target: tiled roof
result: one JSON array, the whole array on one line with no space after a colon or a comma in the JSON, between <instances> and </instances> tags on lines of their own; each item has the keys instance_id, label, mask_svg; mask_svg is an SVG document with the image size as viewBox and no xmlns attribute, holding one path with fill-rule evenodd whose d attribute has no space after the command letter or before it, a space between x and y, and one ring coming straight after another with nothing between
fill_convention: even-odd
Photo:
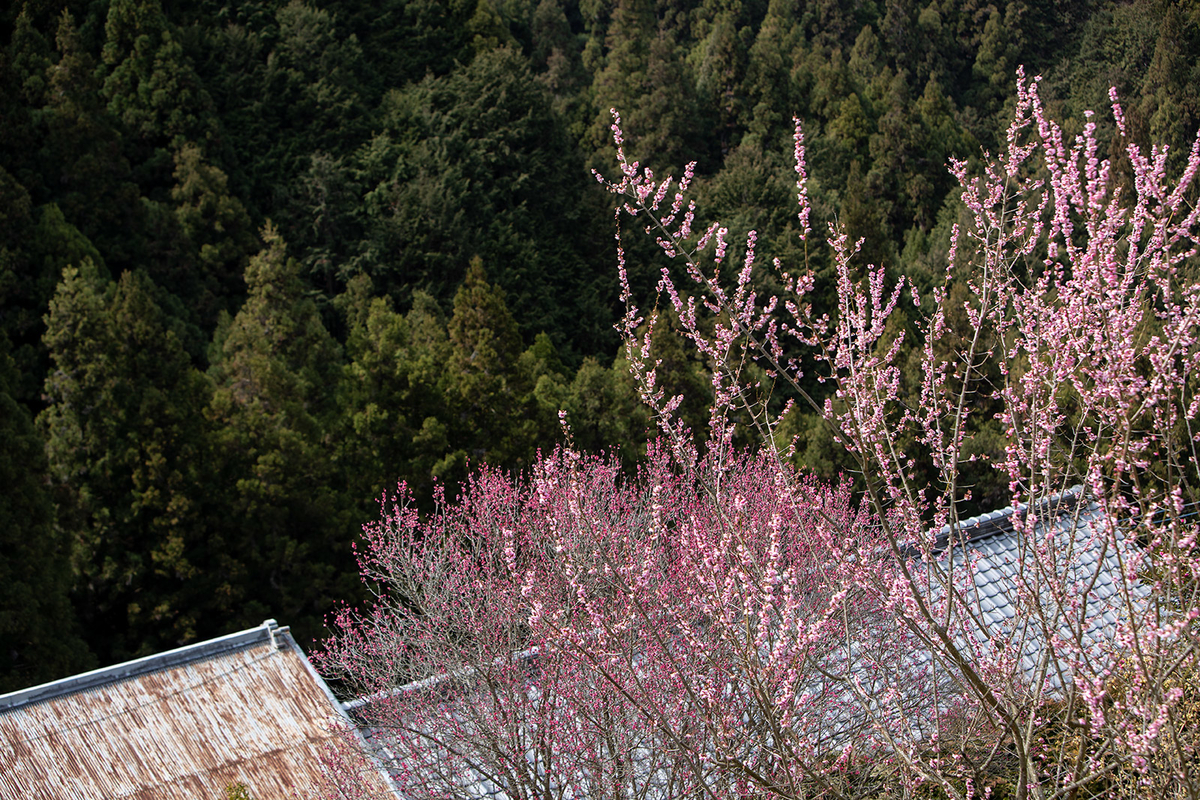
<instances>
[{"instance_id":1,"label":"tiled roof","mask_svg":"<svg viewBox=\"0 0 1200 800\"><path fill-rule=\"evenodd\" d=\"M1117 632L1126 599L1120 595L1120 560L1131 546L1118 529L1111 539L1101 507L1078 486L1033 506L1037 521L1030 541L1016 528L1015 517L1029 512L1025 506L992 512L963 522L954 536L958 543L948 548L949 529L939 533L940 557L938 561L943 571L961 574L970 566L974 585L967 584L967 600L986 625L985 636L1005 635L1021 649L1021 667L1027 676L1032 676L1048 635L1056 632L1070 637L1073 623L1084 619L1083 644L1100 654ZM1019 599L1021 585L1047 587L1075 587L1087 597L1086 609L1075 611L1060 606L1045 587L1038 602ZM1130 593L1134 601L1144 596L1147 588L1135 585ZM1043 548L1040 556L1033 555L1036 547Z\"/></svg>"},{"instance_id":2,"label":"tiled roof","mask_svg":"<svg viewBox=\"0 0 1200 800\"><path fill-rule=\"evenodd\" d=\"M1026 505L987 512L959 523L955 532L955 543L965 543L969 545L992 539L1002 539L1016 533L1016 517L1027 514L1029 509ZM1036 517L1044 519L1049 515L1061 520L1066 515L1074 513L1085 497L1082 486L1076 486L1062 493L1043 499L1032 506ZM950 542L951 527L947 525L938 532L933 549L938 552L944 551ZM1099 507L1092 501L1088 501L1081 510L1081 519L1098 519Z\"/></svg>"},{"instance_id":3,"label":"tiled roof","mask_svg":"<svg viewBox=\"0 0 1200 800\"><path fill-rule=\"evenodd\" d=\"M320 757L331 736L331 722L346 719L339 705L289 633L269 619L261 627L0 696L0 796L33 800L77 800L201 798L220 800L231 783L243 782L256 800L307 796L320 786Z\"/></svg>"}]
</instances>

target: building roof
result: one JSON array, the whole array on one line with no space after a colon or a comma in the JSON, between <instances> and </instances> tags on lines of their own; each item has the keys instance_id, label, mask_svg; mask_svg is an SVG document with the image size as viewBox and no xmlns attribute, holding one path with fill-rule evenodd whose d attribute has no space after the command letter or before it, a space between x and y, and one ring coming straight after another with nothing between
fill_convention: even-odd
<instances>
[{"instance_id":1,"label":"building roof","mask_svg":"<svg viewBox=\"0 0 1200 800\"><path fill-rule=\"evenodd\" d=\"M970 547L984 541L1008 540L1015 543L1016 519L1029 513L1028 505L1010 506L973 517L958 524L955 531L955 545L964 544ZM1077 485L1066 491L1041 500L1033 505L1033 512L1038 519L1045 520L1050 517L1061 521L1078 510L1081 524L1086 524L1091 520L1099 518L1100 510L1098 505L1084 494L1083 486ZM939 530L933 548L937 552L944 551L950 544L951 527L947 525Z\"/></svg>"},{"instance_id":2,"label":"building roof","mask_svg":"<svg viewBox=\"0 0 1200 800\"><path fill-rule=\"evenodd\" d=\"M288 631L269 619L260 627L0 696L0 796L35 800L87 800L201 798L223 799L230 784L244 783L255 800L313 795L321 784L320 759L331 737L333 724L348 721L339 704Z\"/></svg>"},{"instance_id":3,"label":"building roof","mask_svg":"<svg viewBox=\"0 0 1200 800\"><path fill-rule=\"evenodd\" d=\"M1129 599L1121 594L1121 557L1133 546L1118 526L1112 529L1099 504L1080 485L1033 505L1037 523L1029 540L1016 527L1015 519L1030 512L1027 506L1009 507L964 521L955 533L955 543L949 547L949 528L940 530L938 540L943 563L948 554L952 570L963 576L965 566L970 565L973 586L966 595L986 629L980 632L985 638L1001 632L1020 648L1022 669L1028 677L1034 674L1049 631L1071 639L1076 626L1081 624L1082 645L1099 658L1111 647L1128 602L1147 596L1148 588L1139 584L1130 587ZM1030 600L1021 605L1016 597L1022 580L1041 587L1042 595L1037 604L1037 614L1030 614ZM1051 591L1065 587L1070 597L1086 597L1086 607L1073 610L1054 597ZM1052 542L1054 546L1039 558L1033 554L1038 546L1046 547Z\"/></svg>"}]
</instances>

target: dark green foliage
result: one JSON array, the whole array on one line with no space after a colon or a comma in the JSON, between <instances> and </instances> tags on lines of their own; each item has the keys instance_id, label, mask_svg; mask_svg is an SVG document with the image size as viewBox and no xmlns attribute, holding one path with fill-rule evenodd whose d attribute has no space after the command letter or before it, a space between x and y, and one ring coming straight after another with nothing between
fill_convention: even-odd
<instances>
[{"instance_id":1,"label":"dark green foliage","mask_svg":"<svg viewBox=\"0 0 1200 800\"><path fill-rule=\"evenodd\" d=\"M65 219L57 206L52 203L34 209L27 191L0 165L0 309L0 327L9 339L16 365L10 390L17 399L31 408L37 407L48 364L42 338L44 329L43 316L63 266L89 258L99 261L99 254L89 241Z\"/></svg>"},{"instance_id":2,"label":"dark green foliage","mask_svg":"<svg viewBox=\"0 0 1200 800\"><path fill-rule=\"evenodd\" d=\"M270 215L277 219L285 232L293 237L308 221L300 218L295 198L301 194L301 176L316 152L344 156L359 146L369 129L363 97L364 83L372 73L355 36L344 36L337 15L312 4L296 0L287 3L265 2L225 11L226 24L197 34L198 72L203 76L221 113L220 148L212 150L217 165L230 174L234 191L261 220Z\"/></svg>"},{"instance_id":3,"label":"dark green foliage","mask_svg":"<svg viewBox=\"0 0 1200 800\"><path fill-rule=\"evenodd\" d=\"M551 92L554 111L563 119L573 139L579 140L591 120L586 91L591 78L583 66L581 41L573 32L565 8L555 0L541 0L534 11L530 24L531 48L530 59L539 79Z\"/></svg>"},{"instance_id":4,"label":"dark green foliage","mask_svg":"<svg viewBox=\"0 0 1200 800\"><path fill-rule=\"evenodd\" d=\"M429 78L403 92L390 93L383 104L383 129L360 154L367 181L364 203L370 226L369 265L376 287L405 304L413 288L423 288L445 303L465 276L470 258L481 256L519 314L522 335L528 339L539 330L551 331L556 344L582 353L612 348L616 341L606 329L613 312L611 280L600 273L593 247L603 213L589 196L594 187L550 107L550 98L517 52L506 48L483 53L466 66L442 78Z\"/></svg>"},{"instance_id":5,"label":"dark green foliage","mask_svg":"<svg viewBox=\"0 0 1200 800\"><path fill-rule=\"evenodd\" d=\"M545 418L546 409L539 409L533 393L539 374L547 374L557 356L549 342L540 341L541 357L535 352L523 360L523 348L515 322L498 287L488 283L481 259L473 259L465 280L454 297L454 312L448 326L449 341L447 401L450 409L451 441L455 449L444 477L463 479L467 464L504 463L519 468L531 464L539 440L549 446L553 441L536 436L539 429L552 435L554 420Z\"/></svg>"},{"instance_id":6,"label":"dark green foliage","mask_svg":"<svg viewBox=\"0 0 1200 800\"><path fill-rule=\"evenodd\" d=\"M106 75L103 88L109 112L123 123L126 131L146 146L206 141L216 134L216 122L212 115L212 102L191 65L158 0L112 0L108 8L102 57Z\"/></svg>"},{"instance_id":7,"label":"dark green foliage","mask_svg":"<svg viewBox=\"0 0 1200 800\"><path fill-rule=\"evenodd\" d=\"M371 505L383 492L392 490L398 481L404 481L419 504L432 504L435 478L445 477L448 442L445 365L450 350L442 312L430 296L418 291L407 316L394 311L388 298L372 297L369 278L362 274L351 280L346 294L341 302L349 318L348 359L343 387L341 414L343 428L340 459L347 474L352 497Z\"/></svg>"},{"instance_id":8,"label":"dark green foliage","mask_svg":"<svg viewBox=\"0 0 1200 800\"><path fill-rule=\"evenodd\" d=\"M318 634L322 614L337 599L353 591L353 566L349 546L356 534L334 461L335 449L330 437L337 411L336 400L341 372L341 350L325 330L313 302L304 297L297 261L287 256L284 242L273 228L263 230L265 247L246 268L247 302L219 333L220 348L213 355L213 395L203 416L215 426L215 454L221 470L217 485L230 514L212 522L211 530L228 542L231 555L245 569L233 618L245 626L270 616L288 620L305 640Z\"/></svg>"},{"instance_id":9,"label":"dark green foliage","mask_svg":"<svg viewBox=\"0 0 1200 800\"><path fill-rule=\"evenodd\" d=\"M951 157L969 157L978 153L978 145L962 131L955 118L954 109L937 82L931 79L918 97L911 97L897 79L887 100L887 111L878 119L878 133L870 138L870 150L873 166L868 175L868 191L884 198L885 221L889 227L887 240L895 242L909 226L930 229L949 192L957 184L946 168Z\"/></svg>"},{"instance_id":10,"label":"dark green foliage","mask_svg":"<svg viewBox=\"0 0 1200 800\"><path fill-rule=\"evenodd\" d=\"M0 114L4 120L3 134L0 138L0 162L22 185L36 189L41 186L44 180L35 156L42 136L37 120L38 112L43 106L48 88L47 71L51 64L51 49L46 38L33 26L28 14L23 11L17 18L11 41L0 53Z\"/></svg>"},{"instance_id":11,"label":"dark green foliage","mask_svg":"<svg viewBox=\"0 0 1200 800\"><path fill-rule=\"evenodd\" d=\"M187 304L189 320L212 330L219 310L232 310L232 301L243 293L242 277L248 257L255 249L255 240L249 215L240 200L230 193L225 173L206 160L199 146L185 141L174 154L174 185L170 192L170 211L162 210L170 235L160 239L168 244L157 260L155 277L167 286Z\"/></svg>"},{"instance_id":12,"label":"dark green foliage","mask_svg":"<svg viewBox=\"0 0 1200 800\"><path fill-rule=\"evenodd\" d=\"M1016 66L1044 75L1041 92L1074 135L1087 107L1102 112L1115 84L1135 140L1169 142L1168 164L1179 167L1200 121L1200 14L1195 4L1166 0L994 0L451 0L255 0L231 5L221 0L29 0L0 10L0 337L8 339L3 393L25 417L38 417L49 454L49 503L47 551L73 553L72 594L96 654L104 661L276 617L316 636L321 615L356 586L348 546L380 493L405 480L423 510L478 460L517 469L561 437L557 411L565 408L577 445L617 449L632 468L654 431L617 349L611 210L586 166L613 171L609 107L623 112L629 154L664 174L695 158L701 225L721 219L735 248L752 228L758 232L758 264L815 270L814 310L832 311L833 281L824 249L799 242L793 208L792 115L805 121L816 238L833 219L866 240L860 258L909 277L925 294L943 275L950 228L961 210L945 162L998 148L1011 108ZM674 338L656 339L666 387L690 398L684 414L700 436L705 426L703 366ZM640 304L649 310L663 261L652 240L625 225L626 265ZM794 413L779 436L798 435L799 460L829 475L845 468L825 428ZM975 504L994 501L994 475L977 460ZM5 493L2 508L41 507L33 488ZM769 267L756 273L755 291L774 295L779 283ZM12 441L26 454L35 445L15 415ZM1112 149L1116 173L1133 180L1127 159ZM253 232L274 219L263 253ZM807 370L810 394L828 390ZM30 658L73 668L50 653Z\"/></svg>"},{"instance_id":13,"label":"dark green foliage","mask_svg":"<svg viewBox=\"0 0 1200 800\"><path fill-rule=\"evenodd\" d=\"M647 409L641 401L626 361L619 357L611 368L604 367L596 359L588 357L576 372L563 405L575 445L588 452L618 452L624 467L633 468L645 454L646 443L651 434L652 423Z\"/></svg>"},{"instance_id":14,"label":"dark green foliage","mask_svg":"<svg viewBox=\"0 0 1200 800\"><path fill-rule=\"evenodd\" d=\"M139 194L128 159L122 153L122 134L118 121L111 116L104 101L95 57L86 50L72 17L64 11L56 29L57 61L48 69L45 105L36 116L40 141L37 151L41 182L31 188L35 202L56 202L67 221L94 243L109 266L125 268L134 264L144 239L144 224Z\"/></svg>"},{"instance_id":15,"label":"dark green foliage","mask_svg":"<svg viewBox=\"0 0 1200 800\"><path fill-rule=\"evenodd\" d=\"M331 13L299 0L292 0L277 11L278 38L267 59L261 111L266 114L267 130L291 130L300 135L274 138L266 155L267 160L279 162L283 180L293 179L300 170L300 159L314 151L344 152L361 142L365 109L359 95L360 74L367 71L356 37L343 38L338 35L335 18Z\"/></svg>"},{"instance_id":16,"label":"dark green foliage","mask_svg":"<svg viewBox=\"0 0 1200 800\"><path fill-rule=\"evenodd\" d=\"M654 153L657 162L679 169L685 159L702 159L704 168L711 169L716 153L711 151L719 137L702 135L704 130L716 131L713 120L703 118L697 96L697 85L692 82L684 59L686 43L679 40L681 18L670 11L659 17L654 0L619 0L614 6L602 41L593 33L596 44L592 45L594 114L587 144L598 155L592 160L609 168L614 162L611 155L610 109L615 108L621 113L635 153ZM714 64L710 92L720 92L720 68Z\"/></svg>"},{"instance_id":17,"label":"dark green foliage","mask_svg":"<svg viewBox=\"0 0 1200 800\"><path fill-rule=\"evenodd\" d=\"M473 41L467 23L474 14L474 4L465 1L447 2L440 0L386 0L382 3L363 0L347 0L336 5L341 29L356 36L362 48L365 61L371 67L361 76L366 94L376 103L387 90L421 80L429 73L436 76L448 74L456 65L469 60L468 48Z\"/></svg>"},{"instance_id":18,"label":"dark green foliage","mask_svg":"<svg viewBox=\"0 0 1200 800\"><path fill-rule=\"evenodd\" d=\"M295 235L304 251L303 265L311 280L332 296L348 275L359 274L361 241L360 186L348 159L336 158L324 152L311 154L309 164L300 179L293 207L306 224L296 227Z\"/></svg>"},{"instance_id":19,"label":"dark green foliage","mask_svg":"<svg viewBox=\"0 0 1200 800\"><path fill-rule=\"evenodd\" d=\"M88 260L79 268L67 268L49 308L46 339L54 366L44 389L50 405L38 419L46 435L50 469L58 497L59 522L72 539L78 574L76 589L86 639L103 663L181 644L214 629L214 613L229 613L228 599L212 592L223 574L224 549L205 527L203 516L207 432L202 410L208 394L207 380L193 368L170 324L152 298L154 288L142 273L126 273L116 284L105 280Z\"/></svg>"},{"instance_id":20,"label":"dark green foliage","mask_svg":"<svg viewBox=\"0 0 1200 800\"><path fill-rule=\"evenodd\" d=\"M0 694L50 680L88 668L95 661L79 636L78 625L68 597L71 579L69 540L56 524L42 439L37 434L26 410L14 400L11 387L17 376L7 350L7 337L0 331L0 483L4 488L0 501L0 633Z\"/></svg>"},{"instance_id":21,"label":"dark green foliage","mask_svg":"<svg viewBox=\"0 0 1200 800\"><path fill-rule=\"evenodd\" d=\"M1194 55L1200 52L1200 8L1169 2L1162 17L1152 59L1141 86L1141 101L1136 107L1146 126L1153 141L1185 142L1196 130L1200 119L1200 68ZM1185 148L1176 147L1170 165L1178 171L1186 161Z\"/></svg>"},{"instance_id":22,"label":"dark green foliage","mask_svg":"<svg viewBox=\"0 0 1200 800\"><path fill-rule=\"evenodd\" d=\"M772 0L767 13L750 46L743 89L746 95L747 115L744 120L748 130L761 137L785 131L792 114L805 115L808 104L804 102L807 92L801 92L800 80L805 76L794 68L805 52L806 44L796 16L796 4L782 0ZM785 147L785 142L781 140L771 146Z\"/></svg>"}]
</instances>

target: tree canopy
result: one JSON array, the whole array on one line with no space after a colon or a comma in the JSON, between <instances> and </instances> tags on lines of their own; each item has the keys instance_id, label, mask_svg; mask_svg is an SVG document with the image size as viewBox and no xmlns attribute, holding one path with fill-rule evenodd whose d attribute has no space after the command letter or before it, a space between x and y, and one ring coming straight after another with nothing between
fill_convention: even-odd
<instances>
[{"instance_id":1,"label":"tree canopy","mask_svg":"<svg viewBox=\"0 0 1200 800\"><path fill-rule=\"evenodd\" d=\"M352 550L381 495L404 482L423 514L455 495L474 464L523 471L562 440L561 409L579 446L607 451L632 470L657 435L614 327L622 315L608 202L590 169L612 174L611 108L624 114L626 152L680 176L693 158L698 232L720 218L732 243L756 230L760 263L809 264L816 282L808 298L817 314L836 311L837 269L827 251L798 239L791 146L794 114L804 120L813 220L841 220L851 241L864 236L863 258L926 293L947 273L955 225L965 221L961 188L946 164L1001 151L1015 100L1017 66L1041 76L1044 102L1073 137L1117 87L1131 139L1167 145L1165 165L1181 170L1200 119L1200 10L1174 0L1087 0L1036 5L1025 0L839 3L816 0L352 0L185 0L30 0L0 8L0 337L5 343L6 458L32 467L4 490L4 507L40 549L0 555L9 574L42 552L47 568L45 605L30 605L22 582L0 582L0 620L30 632L49 614L82 633L56 655L29 638L6 670L36 679L237 629L274 615L312 639L338 600L357 602ZM652 348L696 438L706 436L706 360L684 347L686 319L660 299ZM780 429L796 439L795 462L828 477L846 468L814 414L793 407ZM654 240L628 218L618 233L632 291L651 298L663 275ZM1111 121L1097 117L1096 146L1129 192L1139 180ZM983 470L974 477L978 510L1005 493ZM762 269L752 288L764 297L779 294L786 276ZM823 400L831 388L806 371L799 388ZM891 333L911 332L921 314L907 305ZM980 440L978 457L996 458L1004 448L997 436ZM962 297L972 276L958 269L949 292ZM960 337L971 324L962 314L946 323ZM906 349L901 368L916 374L920 360Z\"/></svg>"}]
</instances>

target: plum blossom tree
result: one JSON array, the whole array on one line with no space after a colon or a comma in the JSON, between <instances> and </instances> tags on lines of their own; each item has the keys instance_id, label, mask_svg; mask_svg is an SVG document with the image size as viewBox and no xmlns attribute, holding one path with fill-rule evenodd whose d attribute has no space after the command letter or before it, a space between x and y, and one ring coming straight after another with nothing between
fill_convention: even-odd
<instances>
[{"instance_id":1,"label":"plum blossom tree","mask_svg":"<svg viewBox=\"0 0 1200 800\"><path fill-rule=\"evenodd\" d=\"M623 475L617 462L563 448L539 460L528 482L485 470L475 476L459 501L423 523L403 502L389 501L383 521L368 527L363 576L381 589L380 600L366 616L343 612L320 662L326 673L348 681L365 696L354 711L387 755L388 766L405 797L474 797L482 787L495 787L509 797L681 798L722 796L750 780L777 785L819 783L832 787L845 778L832 765L842 756L849 727L864 725L845 705L837 684L821 679L819 668L835 670L851 604L838 563L856 558L844 532L870 527L850 503L848 487L829 488L787 473L773 459L744 453L697 460L687 472L666 449L654 449L638 476ZM717 470L732 501L726 509L709 490ZM855 619L887 619L860 605Z\"/></svg>"},{"instance_id":2,"label":"plum blossom tree","mask_svg":"<svg viewBox=\"0 0 1200 800\"><path fill-rule=\"evenodd\" d=\"M727 255L726 230L718 224L694 235L695 205L684 206L691 169L677 185L624 158L618 117L614 127L623 176L608 186L624 200L617 213L640 218L668 255L683 260L690 283L680 287L665 268L659 288L669 296L691 341L713 364L712 438L730 441L732 409L751 415L770 444L779 420L770 418L761 387L747 379L746 364L756 362L823 417L859 468L868 505L892 558L889 569L857 572L853 580L896 616L955 684L961 704L926 706L938 735L910 737L875 707L850 674L845 682L912 780L934 783L951 796L970 796L978 770L962 752L964 731L991 736L1009 763L1016 797L1049 797L1096 790L1105 775L1129 767L1146 786L1166 777L1190 797L1199 791L1189 764L1195 751L1182 720L1185 686L1195 679L1198 554L1186 510L1196 503L1196 381L1200 304L1196 265L1198 138L1181 176L1168 180L1166 148L1125 143L1132 170L1132 193L1123 188L1109 161L1100 159L1096 124L1091 118L1071 146L1043 110L1036 86L1019 74L1017 111L1003 152L975 176L965 161L951 162L972 222L954 231L945 286L934 289L931 309L917 327L921 382L905 395L898 360L903 339L889 326L908 287L915 307L922 303L913 286L886 287L883 269L853 264L858 246L835 224L828 235L837 274L838 314L815 319L803 299L813 289L812 273L779 271L789 297L761 299L751 289L755 236L748 237L743 266L730 287L700 263L706 249L718 268ZM961 508L970 491L960 480L970 446L971 419L982 399L1001 400L1007 447L998 469L1008 478L1022 550L1013 596L1027 642L1014 641L1012 627L981 625L981 598L970 570L953 571L938 551L963 539ZM678 398L665 398L634 332L640 321L622 267L626 341L646 399L672 443L686 441L673 414ZM1056 515L1067 490L1078 483L1103 514L1085 542L1038 521ZM1105 571L1085 563L1117 562L1116 632L1108 647L1097 647L1088 637ZM960 347L946 348L948 288L953 271L968 276L964 310L973 330ZM814 353L834 391L823 403L807 395L800 381L800 352ZM803 134L797 121L795 152L800 223L809 236ZM915 456L902 442L918 442L937 479L918 485ZM1032 643L1040 653L1033 674L1012 655ZM1116 94L1111 98L1118 136L1127 136ZM1003 383L988 381L985 366L999 362ZM1071 730L1047 745L1047 725Z\"/></svg>"},{"instance_id":3,"label":"plum blossom tree","mask_svg":"<svg viewBox=\"0 0 1200 800\"><path fill-rule=\"evenodd\" d=\"M483 470L459 502L422 521L398 499L369 531L362 571L379 596L370 612L343 612L320 663L366 696L356 709L407 797L465 796L485 785L512 797L867 797L898 790L909 796L1052 798L1107 796L1200 797L1195 766L1200 552L1188 510L1197 504L1200 320L1197 256L1199 137L1180 176L1167 177L1167 151L1130 142L1115 94L1111 111L1132 170L1127 177L1101 156L1100 134L1091 116L1072 143L1044 112L1036 81L1019 74L1016 110L1003 152L974 170L965 160L950 163L970 222L954 229L945 283L923 299L904 279L889 287L882 268L857 265L858 246L834 223L827 238L836 272L837 312L820 318L810 312L813 273L774 262L785 296L764 298L754 290L755 234L750 232L739 269L727 270L728 231L718 223L696 231L691 166L680 181L661 180L624 154L619 117L612 126L622 175L605 183L618 197L617 220L635 219L683 269L663 269L660 285L691 342L711 366L714 395L707 446L700 452L656 379L648 331L629 286L617 235L626 355L662 434L636 477L567 446L539 460L526 481ZM989 619L966 514L974 416L998 406L1006 444L998 469L1011 495L1015 557L1007 564L1012 622ZM822 485L789 466L764 376L821 416L857 467L860 488ZM813 246L802 129L796 122L797 211L807 246ZM764 444L755 454L734 448L734 419L751 420ZM801 365L815 361L829 398L806 394ZM969 322L968 336L947 337L952 295ZM894 321L909 302L918 319L910 346ZM918 377L908 379L899 362L908 345L920 355Z\"/></svg>"}]
</instances>

